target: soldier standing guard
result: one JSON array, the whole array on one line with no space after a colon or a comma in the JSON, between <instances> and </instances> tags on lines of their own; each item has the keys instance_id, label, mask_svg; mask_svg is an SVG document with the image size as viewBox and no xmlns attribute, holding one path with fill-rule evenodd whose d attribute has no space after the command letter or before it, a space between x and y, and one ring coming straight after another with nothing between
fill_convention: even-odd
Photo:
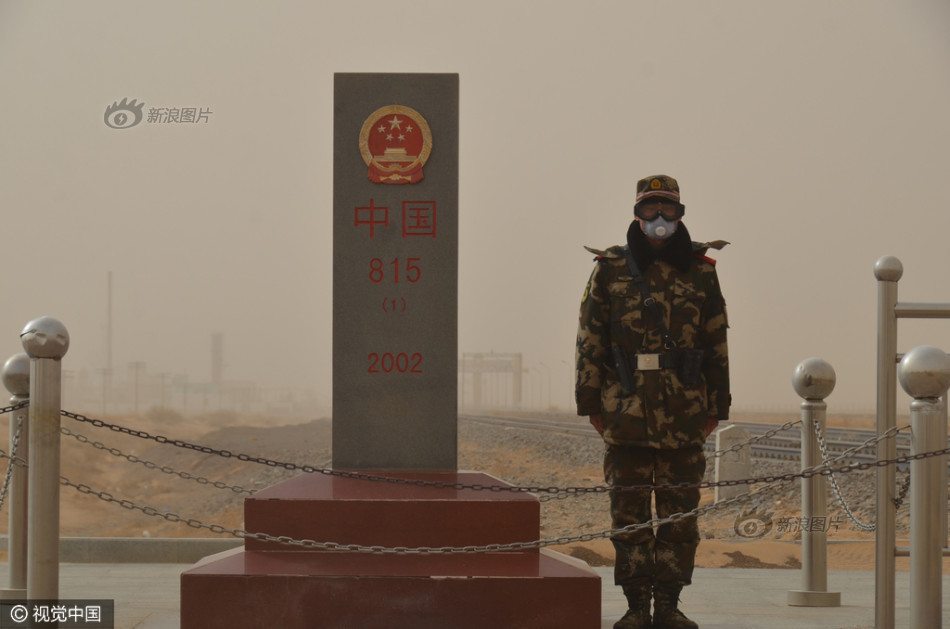
<instances>
[{"instance_id":1,"label":"soldier standing guard","mask_svg":"<svg viewBox=\"0 0 950 629\"><path fill-rule=\"evenodd\" d=\"M709 248L721 249L727 242L695 243L681 221L685 211L676 179L661 174L638 181L634 217L627 234L627 244L602 251L587 248L598 257L581 303L576 351L576 399L578 415L586 415L605 441L605 481L612 486L647 486L643 489L611 492L611 516L614 529L651 521L651 485L659 518L694 510L699 504L700 489L666 489L660 486L702 482L706 464L702 445L721 420L727 420L731 399L729 388L726 309L713 260L704 255ZM614 535L612 539L616 552L615 583L622 588L630 608L614 629L689 629L698 627L678 609L679 593L691 580L700 533L695 515L669 523Z\"/></svg>"}]
</instances>

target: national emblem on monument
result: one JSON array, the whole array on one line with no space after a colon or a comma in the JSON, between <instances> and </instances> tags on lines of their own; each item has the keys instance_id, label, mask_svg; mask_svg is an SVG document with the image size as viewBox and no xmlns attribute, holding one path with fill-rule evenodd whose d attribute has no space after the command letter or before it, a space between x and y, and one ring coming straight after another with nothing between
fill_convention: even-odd
<instances>
[{"instance_id":1,"label":"national emblem on monument","mask_svg":"<svg viewBox=\"0 0 950 629\"><path fill-rule=\"evenodd\" d=\"M359 146L362 157L368 168L367 177L375 183L394 184L417 183L423 179L423 167L427 161L432 148L432 135L427 122L419 113L410 108L397 105L389 105L381 108L372 113L363 124L359 138Z\"/></svg>"}]
</instances>

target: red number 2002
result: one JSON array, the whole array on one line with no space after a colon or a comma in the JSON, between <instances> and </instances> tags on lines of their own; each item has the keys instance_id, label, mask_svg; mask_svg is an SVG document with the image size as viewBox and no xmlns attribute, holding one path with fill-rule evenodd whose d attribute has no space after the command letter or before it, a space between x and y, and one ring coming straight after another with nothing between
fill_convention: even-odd
<instances>
[{"instance_id":1,"label":"red number 2002","mask_svg":"<svg viewBox=\"0 0 950 629\"><path fill-rule=\"evenodd\" d=\"M410 355L406 353L385 353L381 354L373 352L369 354L368 358L369 362L368 373L402 373L419 374L423 373L422 368L422 353L414 353Z\"/></svg>"}]
</instances>

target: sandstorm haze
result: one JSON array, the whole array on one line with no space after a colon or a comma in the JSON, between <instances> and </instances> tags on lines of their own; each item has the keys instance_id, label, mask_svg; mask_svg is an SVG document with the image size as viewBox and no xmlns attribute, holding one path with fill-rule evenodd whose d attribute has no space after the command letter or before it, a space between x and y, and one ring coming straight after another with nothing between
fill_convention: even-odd
<instances>
[{"instance_id":1,"label":"sandstorm haze","mask_svg":"<svg viewBox=\"0 0 950 629\"><path fill-rule=\"evenodd\" d=\"M112 272L112 362L117 378L129 378L131 364L144 361L147 372L204 383L212 379L212 334L223 335L222 379L311 392L316 412L330 409L333 73L338 72L452 72L461 76L460 151L459 352L522 352L528 405L570 407L577 307L593 263L583 244L601 248L621 243L630 220L637 178L665 172L679 179L692 238L733 243L715 255L728 305L735 409L797 412L789 377L800 360L817 355L833 364L839 377L829 410L858 412L874 406L876 287L872 269L878 257L895 254L905 265L899 292L902 301L950 302L946 249L950 218L950 6L942 0L628 2L330 2L0 3L0 223L5 267L0 315L0 361L22 350L17 336L27 321L45 314L62 320L72 337L64 368L98 386L107 360L107 281ZM125 97L156 107L207 110L207 123L145 123L119 131L103 124L104 109ZM900 352L925 343L950 349L950 322L900 323Z\"/></svg>"}]
</instances>

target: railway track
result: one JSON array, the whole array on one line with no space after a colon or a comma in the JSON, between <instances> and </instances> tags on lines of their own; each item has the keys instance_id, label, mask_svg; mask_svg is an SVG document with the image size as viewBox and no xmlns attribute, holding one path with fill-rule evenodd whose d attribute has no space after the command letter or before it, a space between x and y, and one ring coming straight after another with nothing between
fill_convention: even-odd
<instances>
[{"instance_id":1,"label":"railway track","mask_svg":"<svg viewBox=\"0 0 950 629\"><path fill-rule=\"evenodd\" d=\"M459 420L514 429L538 430L594 439L601 438L585 418L562 414L536 412L538 413L520 413L516 415L459 413ZM801 453L801 427L797 425L790 429L751 443L752 457L773 460L799 461ZM866 429L849 429L832 427L826 429L826 442L829 454L833 456L860 445L875 436L875 431ZM750 439L760 437L781 425L746 422L734 422L748 432ZM858 463L876 461L876 447L872 445L848 456L844 461ZM905 431L897 434L897 455L902 456L910 454L910 435ZM709 439L706 446L707 455L715 451L715 440ZM907 464L902 464L897 467L903 470Z\"/></svg>"}]
</instances>

